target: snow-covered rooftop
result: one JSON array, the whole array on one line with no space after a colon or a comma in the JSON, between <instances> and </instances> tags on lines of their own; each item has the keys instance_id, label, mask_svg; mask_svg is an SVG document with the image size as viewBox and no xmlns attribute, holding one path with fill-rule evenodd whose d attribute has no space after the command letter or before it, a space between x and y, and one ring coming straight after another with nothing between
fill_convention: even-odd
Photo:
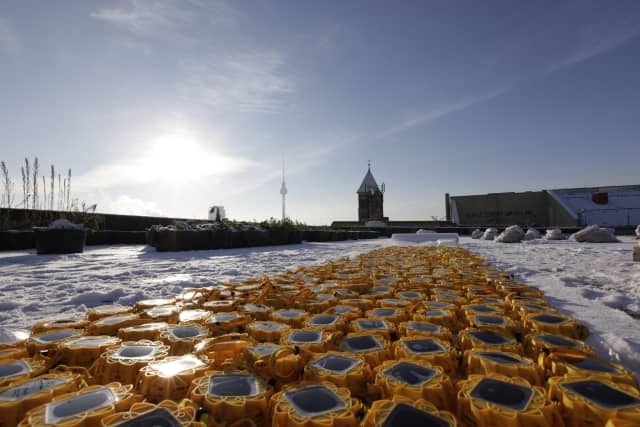
<instances>
[{"instance_id":1,"label":"snow-covered rooftop","mask_svg":"<svg viewBox=\"0 0 640 427\"><path fill-rule=\"evenodd\" d=\"M596 224L606 226L614 226L635 225L640 223L640 186L628 186L626 187L612 187L569 189L548 190L549 194L557 200L568 212L574 218L582 217L582 224ZM608 199L607 204L598 204L593 201L594 193L607 193Z\"/></svg>"}]
</instances>

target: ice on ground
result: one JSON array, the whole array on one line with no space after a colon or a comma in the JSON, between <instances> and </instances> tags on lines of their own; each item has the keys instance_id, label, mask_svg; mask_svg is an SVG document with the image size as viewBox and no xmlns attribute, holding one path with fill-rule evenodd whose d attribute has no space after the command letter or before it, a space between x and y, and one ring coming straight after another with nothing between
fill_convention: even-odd
<instances>
[{"instance_id":1,"label":"ice on ground","mask_svg":"<svg viewBox=\"0 0 640 427\"><path fill-rule=\"evenodd\" d=\"M496 242L509 243L516 243L520 242L524 238L525 234L521 227L517 225L513 225L508 227L501 233L495 238Z\"/></svg>"}]
</instances>

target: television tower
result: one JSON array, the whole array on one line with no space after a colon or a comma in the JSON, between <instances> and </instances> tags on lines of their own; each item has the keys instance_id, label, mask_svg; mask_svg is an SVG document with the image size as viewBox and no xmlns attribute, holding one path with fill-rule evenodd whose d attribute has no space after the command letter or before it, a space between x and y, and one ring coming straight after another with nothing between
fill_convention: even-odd
<instances>
[{"instance_id":1,"label":"television tower","mask_svg":"<svg viewBox=\"0 0 640 427\"><path fill-rule=\"evenodd\" d=\"M285 203L285 199L288 192L286 187L285 180L285 164L284 159L283 157L282 172L282 183L280 191L280 193L282 196L282 220L284 221L286 217Z\"/></svg>"}]
</instances>

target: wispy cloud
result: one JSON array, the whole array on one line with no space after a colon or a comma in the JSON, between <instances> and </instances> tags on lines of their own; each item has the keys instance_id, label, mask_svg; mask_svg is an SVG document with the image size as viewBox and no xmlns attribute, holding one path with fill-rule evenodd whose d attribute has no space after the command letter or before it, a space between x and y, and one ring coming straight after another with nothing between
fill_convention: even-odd
<instances>
[{"instance_id":1,"label":"wispy cloud","mask_svg":"<svg viewBox=\"0 0 640 427\"><path fill-rule=\"evenodd\" d=\"M8 20L0 16L0 53L15 54L19 49L19 42L18 37Z\"/></svg>"},{"instance_id":2,"label":"wispy cloud","mask_svg":"<svg viewBox=\"0 0 640 427\"><path fill-rule=\"evenodd\" d=\"M114 198L108 197L103 200L103 203L99 204L98 211L102 213L114 213L127 215L162 216L162 211L156 202L147 201L127 195L119 195Z\"/></svg>"},{"instance_id":3,"label":"wispy cloud","mask_svg":"<svg viewBox=\"0 0 640 427\"><path fill-rule=\"evenodd\" d=\"M280 112L286 109L289 104L289 98L294 89L294 85L291 78L285 75L284 70L286 63L284 55L277 51L254 51L241 53L229 54L206 61L200 59L185 61L183 66L189 78L178 86L185 98L198 101L217 109L244 112Z\"/></svg>"}]
</instances>

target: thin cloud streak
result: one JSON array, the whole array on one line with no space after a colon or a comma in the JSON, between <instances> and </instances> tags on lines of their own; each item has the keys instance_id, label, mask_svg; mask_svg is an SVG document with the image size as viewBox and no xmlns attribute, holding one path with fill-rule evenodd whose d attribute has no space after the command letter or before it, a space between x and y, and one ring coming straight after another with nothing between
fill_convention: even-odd
<instances>
[{"instance_id":1,"label":"thin cloud streak","mask_svg":"<svg viewBox=\"0 0 640 427\"><path fill-rule=\"evenodd\" d=\"M1 16L0 17L0 51L11 55L17 53L19 49L19 40L17 34L12 27L8 20Z\"/></svg>"}]
</instances>

